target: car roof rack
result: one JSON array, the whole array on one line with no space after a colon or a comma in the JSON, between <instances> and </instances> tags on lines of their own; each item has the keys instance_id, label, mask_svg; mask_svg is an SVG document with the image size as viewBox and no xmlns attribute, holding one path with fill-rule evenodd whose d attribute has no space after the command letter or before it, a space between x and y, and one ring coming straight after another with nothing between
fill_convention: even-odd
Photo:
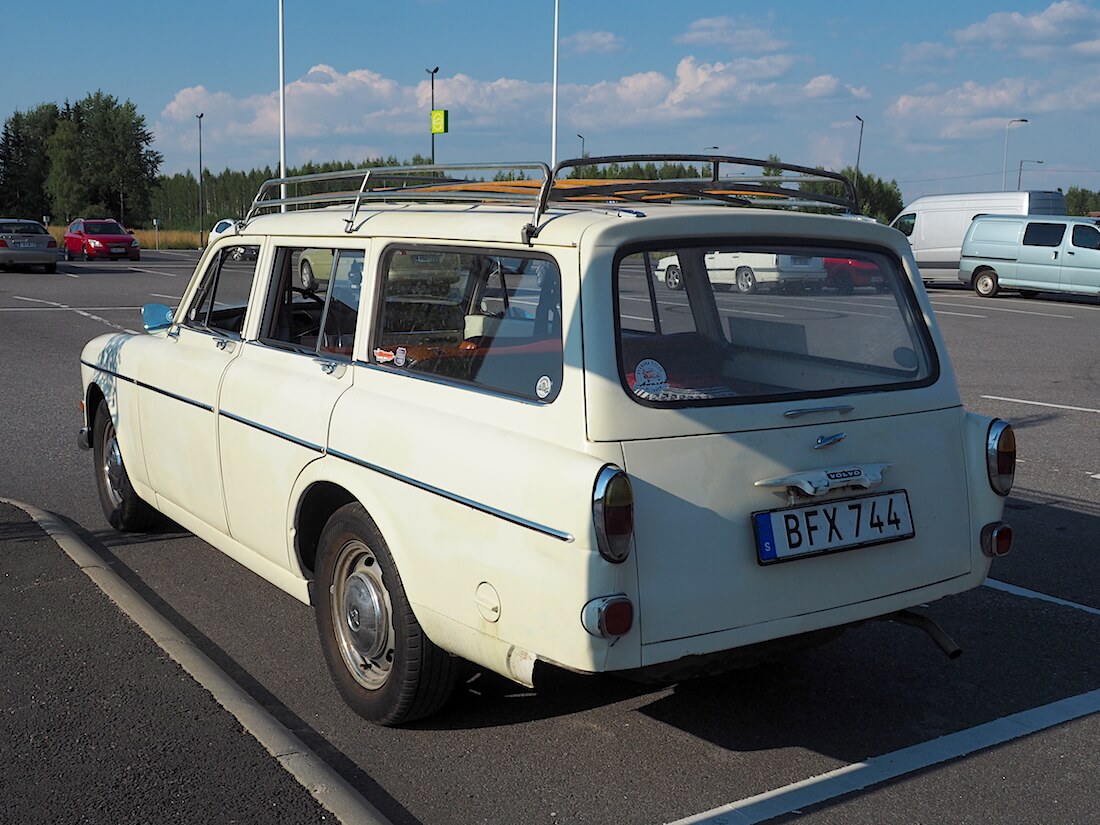
<instances>
[{"instance_id":1,"label":"car roof rack","mask_svg":"<svg viewBox=\"0 0 1100 825\"><path fill-rule=\"evenodd\" d=\"M238 231L264 212L309 209L343 203L351 204L350 215L344 219L346 233L354 231L361 207L368 202L444 202L533 204L533 220L523 227L522 240L529 244L538 233L540 221L551 205L627 211L626 205L651 204L712 204L859 213L858 197L851 180L838 173L775 161L706 154L630 154L568 159L557 163L553 170L541 162L502 164L447 164L366 168L269 179L263 183ZM347 183L359 179L357 190ZM676 177L662 177L672 171Z\"/></svg>"}]
</instances>

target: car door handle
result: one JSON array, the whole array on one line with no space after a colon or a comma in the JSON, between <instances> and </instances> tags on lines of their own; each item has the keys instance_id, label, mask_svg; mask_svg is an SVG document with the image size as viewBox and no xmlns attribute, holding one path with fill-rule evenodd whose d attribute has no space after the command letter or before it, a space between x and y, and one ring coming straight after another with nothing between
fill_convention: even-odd
<instances>
[{"instance_id":1,"label":"car door handle","mask_svg":"<svg viewBox=\"0 0 1100 825\"><path fill-rule=\"evenodd\" d=\"M215 339L215 346L220 350L232 352L234 348L234 342L228 339L222 338Z\"/></svg>"},{"instance_id":2,"label":"car door handle","mask_svg":"<svg viewBox=\"0 0 1100 825\"><path fill-rule=\"evenodd\" d=\"M331 360L320 358L314 358L314 363L318 365L323 373L327 375L332 375L338 378L343 375L345 365Z\"/></svg>"}]
</instances>

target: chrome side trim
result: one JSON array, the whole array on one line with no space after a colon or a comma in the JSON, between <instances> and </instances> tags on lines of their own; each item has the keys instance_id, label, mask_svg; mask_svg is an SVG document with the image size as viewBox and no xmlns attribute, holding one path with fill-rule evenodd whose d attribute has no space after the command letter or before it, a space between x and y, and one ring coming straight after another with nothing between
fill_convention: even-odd
<instances>
[{"instance_id":1,"label":"chrome side trim","mask_svg":"<svg viewBox=\"0 0 1100 825\"><path fill-rule=\"evenodd\" d=\"M219 415L241 424L321 454L325 452L324 447L304 440L283 432L266 426L254 421L224 410L219 410Z\"/></svg>"},{"instance_id":2,"label":"chrome side trim","mask_svg":"<svg viewBox=\"0 0 1100 825\"><path fill-rule=\"evenodd\" d=\"M843 415L851 412L855 408L851 405L835 405L810 408L802 408L785 411L782 415L786 418L797 418L809 414L831 412L836 412Z\"/></svg>"},{"instance_id":3,"label":"chrome side trim","mask_svg":"<svg viewBox=\"0 0 1100 825\"><path fill-rule=\"evenodd\" d=\"M130 383L136 386L209 412L214 412L213 406L172 392L118 373L96 364L81 360L82 364L113 378Z\"/></svg>"},{"instance_id":4,"label":"chrome side trim","mask_svg":"<svg viewBox=\"0 0 1100 825\"><path fill-rule=\"evenodd\" d=\"M530 520L444 490L372 463L338 451L329 449L327 454L372 471L421 490L469 508L570 544L575 540L573 535Z\"/></svg>"}]
</instances>

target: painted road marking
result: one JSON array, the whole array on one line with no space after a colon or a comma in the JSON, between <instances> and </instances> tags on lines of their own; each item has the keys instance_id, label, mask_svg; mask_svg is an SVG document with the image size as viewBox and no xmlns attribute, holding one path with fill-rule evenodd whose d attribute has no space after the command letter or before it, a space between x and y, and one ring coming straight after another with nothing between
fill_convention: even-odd
<instances>
[{"instance_id":1,"label":"painted road marking","mask_svg":"<svg viewBox=\"0 0 1100 825\"><path fill-rule=\"evenodd\" d=\"M926 742L878 756L679 820L670 825L751 825L789 814L936 765L1021 738L1100 711L1100 690L1095 690L1014 714ZM1099 616L1100 610L988 578L985 586L1016 596L1040 600Z\"/></svg>"},{"instance_id":2,"label":"painted road marking","mask_svg":"<svg viewBox=\"0 0 1100 825\"><path fill-rule=\"evenodd\" d=\"M1015 403L1066 410L1094 413L1100 413L1100 409L1096 409L1057 404L1005 397L1001 397L988 395L979 396L984 399Z\"/></svg>"}]
</instances>

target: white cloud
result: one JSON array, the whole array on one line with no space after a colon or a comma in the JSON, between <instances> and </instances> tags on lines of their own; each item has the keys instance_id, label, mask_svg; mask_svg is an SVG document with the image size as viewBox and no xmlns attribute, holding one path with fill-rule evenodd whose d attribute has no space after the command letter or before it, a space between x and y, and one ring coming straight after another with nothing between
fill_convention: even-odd
<instances>
[{"instance_id":1,"label":"white cloud","mask_svg":"<svg viewBox=\"0 0 1100 825\"><path fill-rule=\"evenodd\" d=\"M821 75L811 79L810 81L803 85L802 89L806 98L819 98L832 96L836 93L840 86L838 79L831 75Z\"/></svg>"},{"instance_id":2,"label":"white cloud","mask_svg":"<svg viewBox=\"0 0 1100 825\"><path fill-rule=\"evenodd\" d=\"M676 37L675 43L694 45L719 45L732 46L738 50L759 53L783 49L787 44L767 31L744 19L740 20L729 17L700 18L690 24L687 32Z\"/></svg>"},{"instance_id":3,"label":"white cloud","mask_svg":"<svg viewBox=\"0 0 1100 825\"><path fill-rule=\"evenodd\" d=\"M622 38L610 32L583 31L562 39L562 45L565 49L577 54L610 54L621 50L624 44Z\"/></svg>"},{"instance_id":4,"label":"white cloud","mask_svg":"<svg viewBox=\"0 0 1100 825\"><path fill-rule=\"evenodd\" d=\"M908 74L946 73L950 68L956 56L956 50L943 44L927 42L912 44L905 44L901 46L898 67L899 71Z\"/></svg>"},{"instance_id":5,"label":"white cloud","mask_svg":"<svg viewBox=\"0 0 1100 825\"><path fill-rule=\"evenodd\" d=\"M1029 15L1018 12L996 12L981 22L954 32L955 41L969 45L988 45L997 49L1017 51L1024 56L1032 58L1058 57L1066 47L1073 49L1075 44L1089 41L1082 38L1094 36L1100 24L1100 11L1078 0L1064 0L1053 3L1043 11Z\"/></svg>"}]
</instances>

